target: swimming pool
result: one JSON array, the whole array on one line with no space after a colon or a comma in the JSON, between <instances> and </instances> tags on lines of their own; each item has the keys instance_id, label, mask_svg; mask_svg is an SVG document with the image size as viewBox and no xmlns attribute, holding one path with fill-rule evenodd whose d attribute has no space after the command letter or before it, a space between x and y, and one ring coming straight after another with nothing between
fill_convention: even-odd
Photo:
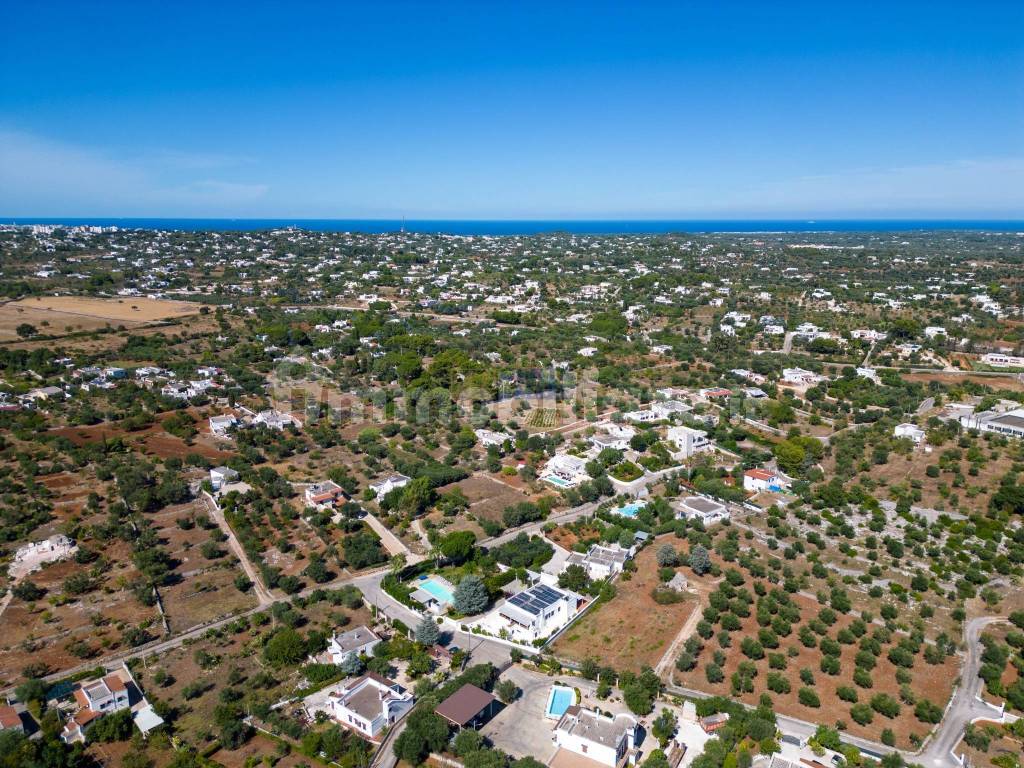
<instances>
[{"instance_id":1,"label":"swimming pool","mask_svg":"<svg viewBox=\"0 0 1024 768\"><path fill-rule=\"evenodd\" d=\"M640 510L646 506L646 502L632 502L616 509L613 512L622 516L630 518L635 518Z\"/></svg>"},{"instance_id":2,"label":"swimming pool","mask_svg":"<svg viewBox=\"0 0 1024 768\"><path fill-rule=\"evenodd\" d=\"M436 579L422 577L417 586L430 594L443 603L452 604L454 599L452 592L449 588Z\"/></svg>"},{"instance_id":3,"label":"swimming pool","mask_svg":"<svg viewBox=\"0 0 1024 768\"><path fill-rule=\"evenodd\" d=\"M572 486L572 484L560 477L553 475L546 475L541 479L559 487L568 488Z\"/></svg>"},{"instance_id":4,"label":"swimming pool","mask_svg":"<svg viewBox=\"0 0 1024 768\"><path fill-rule=\"evenodd\" d=\"M564 686L553 685L550 690L545 712L546 717L553 719L560 719L567 709L575 703L575 690Z\"/></svg>"}]
</instances>

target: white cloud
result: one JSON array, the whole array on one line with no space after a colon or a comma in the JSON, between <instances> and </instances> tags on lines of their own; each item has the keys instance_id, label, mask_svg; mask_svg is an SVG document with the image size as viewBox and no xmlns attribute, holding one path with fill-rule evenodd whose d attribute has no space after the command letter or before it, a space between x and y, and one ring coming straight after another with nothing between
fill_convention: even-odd
<instances>
[{"instance_id":1,"label":"white cloud","mask_svg":"<svg viewBox=\"0 0 1024 768\"><path fill-rule=\"evenodd\" d=\"M120 158L103 151L45 139L25 132L0 128L0 212L6 215L36 216L57 215L212 215L245 213L238 208L263 198L269 190L267 184L238 182L204 177L209 170L239 163L244 159L161 150L149 157ZM201 170L203 177L194 177Z\"/></svg>"}]
</instances>

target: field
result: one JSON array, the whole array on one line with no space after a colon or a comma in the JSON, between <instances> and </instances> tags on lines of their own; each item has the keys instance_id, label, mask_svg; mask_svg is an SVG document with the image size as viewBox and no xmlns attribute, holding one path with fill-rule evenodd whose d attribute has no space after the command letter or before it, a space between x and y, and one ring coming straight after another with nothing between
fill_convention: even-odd
<instances>
[{"instance_id":1,"label":"field","mask_svg":"<svg viewBox=\"0 0 1024 768\"><path fill-rule=\"evenodd\" d=\"M911 675L905 689L897 680L898 667L889 659L887 651L903 638L901 632L893 632L890 641L880 643L881 650L870 673L871 687L859 687L852 681L860 643L841 644L838 674L828 674L820 669L823 653L819 646L807 647L799 637L800 630L814 624L823 606L806 591L790 596L794 606L799 609L799 620L792 622L791 634L778 637L779 647L766 646L761 659L750 657L740 646L745 639L757 639L764 628L758 623L756 605L751 605L748 617L739 616L739 627L729 632L731 642L723 646L719 638L721 625L712 625L713 635L705 640L694 668L684 672L672 665L669 682L689 688L734 698L756 705L764 692L770 695L776 712L809 721L824 723L845 722L849 733L877 741L885 727L892 730L898 746L911 747L911 734L923 738L932 727L916 719L913 706L902 697L906 690L916 701L927 700L942 708L950 697L959 673L960 660L956 655L948 656L939 664L929 664L922 658L924 647L914 656L912 667L903 671ZM839 698L837 691L840 687L854 688L860 704L866 704L877 694L886 694L900 703L899 713L892 719L874 711L871 723L860 725L851 718L851 703ZM825 633L816 638L816 643L835 638L852 624L858 611L856 607L852 613L837 614L834 624L823 627ZM769 654L782 656L782 668L778 673L790 683L790 692L772 692L767 686L768 675L775 671L770 666ZM749 690L736 692L732 686L742 664L756 668ZM709 682L706 670L716 654L723 656L721 682ZM820 706L807 706L799 701L799 690L810 687L820 699ZM880 621L868 626L867 635L884 630ZM734 567L713 555L712 560L724 568ZM756 580L747 575L745 587L752 588Z\"/></svg>"},{"instance_id":2,"label":"field","mask_svg":"<svg viewBox=\"0 0 1024 768\"><path fill-rule=\"evenodd\" d=\"M110 326L121 326L132 327L148 323L196 314L200 305L188 302L141 298L108 299L72 296L41 296L8 303L0 306L0 340L15 340L20 338L16 331L17 327L26 323L35 326L39 333L45 335L58 335L79 331L91 331Z\"/></svg>"},{"instance_id":3,"label":"field","mask_svg":"<svg viewBox=\"0 0 1024 768\"><path fill-rule=\"evenodd\" d=\"M693 611L698 608L699 601L696 595L687 594L682 602L670 605L658 605L650 593L659 582L655 554L660 542L676 539L666 537L645 548L637 557L637 570L628 581L620 578L615 584L617 593L613 599L594 608L555 643L554 650L557 657L578 661L595 657L600 665L612 667L619 671L631 670L637 672L644 666L655 667L676 638Z\"/></svg>"}]
</instances>

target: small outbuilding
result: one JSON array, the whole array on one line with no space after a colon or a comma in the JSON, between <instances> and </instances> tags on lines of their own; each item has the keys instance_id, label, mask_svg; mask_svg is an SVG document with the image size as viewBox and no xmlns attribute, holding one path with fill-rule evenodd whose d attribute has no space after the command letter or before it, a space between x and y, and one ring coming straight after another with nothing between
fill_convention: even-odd
<instances>
[{"instance_id":1,"label":"small outbuilding","mask_svg":"<svg viewBox=\"0 0 1024 768\"><path fill-rule=\"evenodd\" d=\"M457 728L478 728L495 714L497 707L497 699L491 694L472 684L466 684L436 707L435 712Z\"/></svg>"}]
</instances>

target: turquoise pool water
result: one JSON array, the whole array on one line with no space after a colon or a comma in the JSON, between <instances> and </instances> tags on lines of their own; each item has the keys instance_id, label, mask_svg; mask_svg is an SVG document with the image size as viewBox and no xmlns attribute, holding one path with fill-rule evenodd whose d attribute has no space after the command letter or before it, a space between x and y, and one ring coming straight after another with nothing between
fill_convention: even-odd
<instances>
[{"instance_id":1,"label":"turquoise pool water","mask_svg":"<svg viewBox=\"0 0 1024 768\"><path fill-rule=\"evenodd\" d=\"M566 481L562 478L554 475L544 476L544 480L557 486L566 488L571 487L570 483Z\"/></svg>"},{"instance_id":2,"label":"turquoise pool water","mask_svg":"<svg viewBox=\"0 0 1024 768\"><path fill-rule=\"evenodd\" d=\"M561 686L552 686L550 690L546 711L546 715L551 718L560 718L565 712L575 701L575 694L573 690L569 688Z\"/></svg>"},{"instance_id":3,"label":"turquoise pool water","mask_svg":"<svg viewBox=\"0 0 1024 768\"><path fill-rule=\"evenodd\" d=\"M454 599L451 591L446 586L435 580L427 578L420 581L418 587L431 594L440 601L448 604L452 604Z\"/></svg>"},{"instance_id":4,"label":"turquoise pool water","mask_svg":"<svg viewBox=\"0 0 1024 768\"><path fill-rule=\"evenodd\" d=\"M642 502L632 502L614 510L615 513L628 518L635 518L640 510L644 508L645 504Z\"/></svg>"}]
</instances>

